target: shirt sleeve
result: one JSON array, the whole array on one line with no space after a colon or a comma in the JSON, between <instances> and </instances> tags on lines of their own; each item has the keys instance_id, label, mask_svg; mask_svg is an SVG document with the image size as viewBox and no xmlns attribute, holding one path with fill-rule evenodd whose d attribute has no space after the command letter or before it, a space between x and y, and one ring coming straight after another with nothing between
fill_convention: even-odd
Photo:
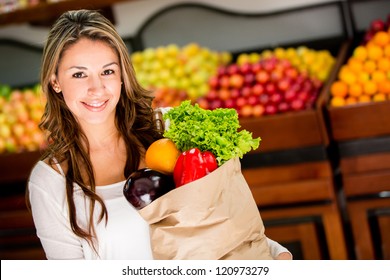
<instances>
[{"instance_id":1,"label":"shirt sleeve","mask_svg":"<svg viewBox=\"0 0 390 280\"><path fill-rule=\"evenodd\" d=\"M289 250L277 242L267 237L267 242L269 246L271 255L275 260L279 254L285 252L290 254L292 260L292 256L291 252L287 251Z\"/></svg>"},{"instance_id":2,"label":"shirt sleeve","mask_svg":"<svg viewBox=\"0 0 390 280\"><path fill-rule=\"evenodd\" d=\"M33 218L37 233L46 255L47 259L84 259L84 255L79 237L74 234L71 228L67 213L60 204L56 203L55 199L47 192L34 183L29 182L29 195Z\"/></svg>"}]
</instances>

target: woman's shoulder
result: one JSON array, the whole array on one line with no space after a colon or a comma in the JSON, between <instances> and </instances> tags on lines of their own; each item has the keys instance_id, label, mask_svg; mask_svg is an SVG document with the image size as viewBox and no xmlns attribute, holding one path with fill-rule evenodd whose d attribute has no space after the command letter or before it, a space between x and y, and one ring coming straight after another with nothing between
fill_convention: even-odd
<instances>
[{"instance_id":1,"label":"woman's shoulder","mask_svg":"<svg viewBox=\"0 0 390 280\"><path fill-rule=\"evenodd\" d=\"M34 185L39 186L43 188L49 188L49 187L54 185L58 185L59 183L64 184L64 176L63 176L57 171L50 166L46 161L40 160L33 167L30 174L29 179L29 185L33 184Z\"/></svg>"}]
</instances>

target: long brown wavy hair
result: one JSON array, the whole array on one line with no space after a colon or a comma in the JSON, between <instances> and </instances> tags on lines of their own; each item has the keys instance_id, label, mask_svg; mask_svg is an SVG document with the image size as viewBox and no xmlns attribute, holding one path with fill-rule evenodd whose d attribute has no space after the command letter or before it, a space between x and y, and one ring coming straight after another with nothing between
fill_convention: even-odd
<instances>
[{"instance_id":1,"label":"long brown wavy hair","mask_svg":"<svg viewBox=\"0 0 390 280\"><path fill-rule=\"evenodd\" d=\"M151 106L152 96L150 92L140 86L136 79L128 50L122 39L111 22L97 11L85 10L67 11L58 18L51 29L44 47L41 68L41 87L47 98L45 110L39 127L47 133L48 146L41 159L49 159L49 164L54 164L53 159L66 164L66 191L71 227L76 235L87 240L90 244L94 245L95 233L93 213L98 202L102 209L97 222L108 219L107 210L103 201L96 193L95 177L89 154L89 147L88 140L75 117L67 106L62 95L55 92L51 84L51 78L57 71L63 52L81 38L86 38L105 42L114 49L119 57L123 83L120 98L116 108L116 126L126 145L127 155L127 161L123 171L126 179L134 171L138 169L143 153L153 141L161 137L153 118L153 110ZM73 197L75 184L81 187L86 197L90 200L89 219L88 228L82 228L77 222L77 211Z\"/></svg>"}]
</instances>

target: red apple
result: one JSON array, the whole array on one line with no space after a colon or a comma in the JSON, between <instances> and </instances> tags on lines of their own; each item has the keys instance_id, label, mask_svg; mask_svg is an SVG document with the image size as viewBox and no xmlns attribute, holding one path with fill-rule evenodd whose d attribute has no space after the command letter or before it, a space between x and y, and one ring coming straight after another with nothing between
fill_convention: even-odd
<instances>
[{"instance_id":1,"label":"red apple","mask_svg":"<svg viewBox=\"0 0 390 280\"><path fill-rule=\"evenodd\" d=\"M200 107L204 109L208 109L210 108L209 103L209 102L205 97L201 97L196 100L197 105L198 103Z\"/></svg>"},{"instance_id":2,"label":"red apple","mask_svg":"<svg viewBox=\"0 0 390 280\"><path fill-rule=\"evenodd\" d=\"M255 73L254 75L251 71L250 73L245 74L244 79L244 83L247 85L253 85L254 82L256 82L256 78Z\"/></svg>"},{"instance_id":3,"label":"red apple","mask_svg":"<svg viewBox=\"0 0 390 280\"><path fill-rule=\"evenodd\" d=\"M379 31L383 31L385 28L385 22L381 19L376 19L371 22L370 29L376 32Z\"/></svg>"},{"instance_id":4,"label":"red apple","mask_svg":"<svg viewBox=\"0 0 390 280\"><path fill-rule=\"evenodd\" d=\"M241 108L246 105L247 105L247 98L241 96L237 98L236 101L236 108L240 109Z\"/></svg>"},{"instance_id":5,"label":"red apple","mask_svg":"<svg viewBox=\"0 0 390 280\"><path fill-rule=\"evenodd\" d=\"M219 78L216 76L211 76L209 79L208 83L211 89L218 89L219 85Z\"/></svg>"},{"instance_id":6,"label":"red apple","mask_svg":"<svg viewBox=\"0 0 390 280\"><path fill-rule=\"evenodd\" d=\"M227 108L236 108L236 99L230 98L228 100L227 98L224 102L224 107Z\"/></svg>"},{"instance_id":7,"label":"red apple","mask_svg":"<svg viewBox=\"0 0 390 280\"><path fill-rule=\"evenodd\" d=\"M252 73L252 64L248 62L246 62L241 65L240 66L240 70L243 75L245 75L251 73Z\"/></svg>"},{"instance_id":8,"label":"red apple","mask_svg":"<svg viewBox=\"0 0 390 280\"><path fill-rule=\"evenodd\" d=\"M279 103L278 107L278 111L282 113L288 112L290 110L290 106L287 102L283 101L280 103Z\"/></svg>"},{"instance_id":9,"label":"red apple","mask_svg":"<svg viewBox=\"0 0 390 280\"><path fill-rule=\"evenodd\" d=\"M265 114L269 115L273 115L277 113L278 111L277 112L277 107L273 104L269 104L265 106Z\"/></svg>"},{"instance_id":10,"label":"red apple","mask_svg":"<svg viewBox=\"0 0 390 280\"><path fill-rule=\"evenodd\" d=\"M277 105L278 104L283 100L283 97L281 93L277 92L276 92L271 95L270 96L270 101L275 104Z\"/></svg>"},{"instance_id":11,"label":"red apple","mask_svg":"<svg viewBox=\"0 0 390 280\"><path fill-rule=\"evenodd\" d=\"M232 64L228 66L227 69L227 73L230 75L232 75L240 73L240 67L236 64Z\"/></svg>"},{"instance_id":12,"label":"red apple","mask_svg":"<svg viewBox=\"0 0 390 280\"><path fill-rule=\"evenodd\" d=\"M256 77L256 81L259 83L264 84L268 82L270 78L270 76L268 72L264 70L259 70L261 71L257 72Z\"/></svg>"},{"instance_id":13,"label":"red apple","mask_svg":"<svg viewBox=\"0 0 390 280\"><path fill-rule=\"evenodd\" d=\"M210 106L209 106L211 110L213 110L217 108L223 108L223 101L219 99L214 99L216 100L212 100L210 103Z\"/></svg>"},{"instance_id":14,"label":"red apple","mask_svg":"<svg viewBox=\"0 0 390 280\"><path fill-rule=\"evenodd\" d=\"M296 99L294 100L290 103L291 109L295 111L299 111L303 109L304 107L304 102L300 99Z\"/></svg>"},{"instance_id":15,"label":"red apple","mask_svg":"<svg viewBox=\"0 0 390 280\"><path fill-rule=\"evenodd\" d=\"M258 104L254 106L253 109L253 116L258 117L262 116L264 114L265 110L264 106L260 104Z\"/></svg>"},{"instance_id":16,"label":"red apple","mask_svg":"<svg viewBox=\"0 0 390 280\"><path fill-rule=\"evenodd\" d=\"M261 70L263 70L262 63L260 62L255 62L257 63L253 63L252 66L252 72L255 74L259 72Z\"/></svg>"},{"instance_id":17,"label":"red apple","mask_svg":"<svg viewBox=\"0 0 390 280\"><path fill-rule=\"evenodd\" d=\"M219 94L218 91L219 90L212 89L206 94L205 98L206 97L208 101L211 101L217 99Z\"/></svg>"},{"instance_id":18,"label":"red apple","mask_svg":"<svg viewBox=\"0 0 390 280\"><path fill-rule=\"evenodd\" d=\"M264 92L264 86L262 84L256 83L257 84L253 85L252 90L252 94L258 96L262 95Z\"/></svg>"},{"instance_id":19,"label":"red apple","mask_svg":"<svg viewBox=\"0 0 390 280\"><path fill-rule=\"evenodd\" d=\"M242 106L239 111L239 117L249 117L253 115L253 108L252 106L247 104L247 105Z\"/></svg>"},{"instance_id":20,"label":"red apple","mask_svg":"<svg viewBox=\"0 0 390 280\"><path fill-rule=\"evenodd\" d=\"M244 83L244 78L241 74L235 73L230 76L230 81L229 85L234 88L238 88L238 89L242 87Z\"/></svg>"},{"instance_id":21,"label":"red apple","mask_svg":"<svg viewBox=\"0 0 390 280\"><path fill-rule=\"evenodd\" d=\"M284 98L287 102L291 102L297 98L297 92L292 88L287 89L284 93Z\"/></svg>"},{"instance_id":22,"label":"red apple","mask_svg":"<svg viewBox=\"0 0 390 280\"><path fill-rule=\"evenodd\" d=\"M228 75L224 75L220 77L219 83L221 88L229 88L230 84L230 77Z\"/></svg>"},{"instance_id":23,"label":"red apple","mask_svg":"<svg viewBox=\"0 0 390 280\"><path fill-rule=\"evenodd\" d=\"M267 83L265 86L265 92L270 95L271 95L276 92L276 88L275 84L271 83Z\"/></svg>"},{"instance_id":24,"label":"red apple","mask_svg":"<svg viewBox=\"0 0 390 280\"><path fill-rule=\"evenodd\" d=\"M248 96L252 95L252 88L249 86L243 86L240 91L241 96L246 97L250 97Z\"/></svg>"},{"instance_id":25,"label":"red apple","mask_svg":"<svg viewBox=\"0 0 390 280\"><path fill-rule=\"evenodd\" d=\"M231 88L230 91L230 95L232 99L235 99L239 97L240 95L241 97L240 89L235 88Z\"/></svg>"},{"instance_id":26,"label":"red apple","mask_svg":"<svg viewBox=\"0 0 390 280\"><path fill-rule=\"evenodd\" d=\"M222 100L226 100L230 98L231 98L230 90L226 88L222 88L218 90L218 98Z\"/></svg>"},{"instance_id":27,"label":"red apple","mask_svg":"<svg viewBox=\"0 0 390 280\"><path fill-rule=\"evenodd\" d=\"M265 94L263 94L259 96L259 100L260 104L266 105L270 102L270 98L269 95Z\"/></svg>"},{"instance_id":28,"label":"red apple","mask_svg":"<svg viewBox=\"0 0 390 280\"><path fill-rule=\"evenodd\" d=\"M251 106L253 107L254 106L260 102L258 96L252 95L247 98L247 103Z\"/></svg>"},{"instance_id":29,"label":"red apple","mask_svg":"<svg viewBox=\"0 0 390 280\"><path fill-rule=\"evenodd\" d=\"M291 80L287 77L284 77L277 82L277 87L280 91L284 92L289 88L291 84Z\"/></svg>"}]
</instances>

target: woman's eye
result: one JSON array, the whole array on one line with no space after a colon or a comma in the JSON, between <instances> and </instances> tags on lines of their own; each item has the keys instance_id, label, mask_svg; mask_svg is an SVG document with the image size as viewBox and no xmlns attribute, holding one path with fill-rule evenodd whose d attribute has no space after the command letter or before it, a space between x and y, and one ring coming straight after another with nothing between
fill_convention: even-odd
<instances>
[{"instance_id":1,"label":"woman's eye","mask_svg":"<svg viewBox=\"0 0 390 280\"><path fill-rule=\"evenodd\" d=\"M114 73L115 72L111 69L108 69L103 71L103 75L109 75Z\"/></svg>"},{"instance_id":2,"label":"woman's eye","mask_svg":"<svg viewBox=\"0 0 390 280\"><path fill-rule=\"evenodd\" d=\"M82 72L76 72L78 73L74 73L72 76L75 78L80 78L85 77L84 73Z\"/></svg>"}]
</instances>

